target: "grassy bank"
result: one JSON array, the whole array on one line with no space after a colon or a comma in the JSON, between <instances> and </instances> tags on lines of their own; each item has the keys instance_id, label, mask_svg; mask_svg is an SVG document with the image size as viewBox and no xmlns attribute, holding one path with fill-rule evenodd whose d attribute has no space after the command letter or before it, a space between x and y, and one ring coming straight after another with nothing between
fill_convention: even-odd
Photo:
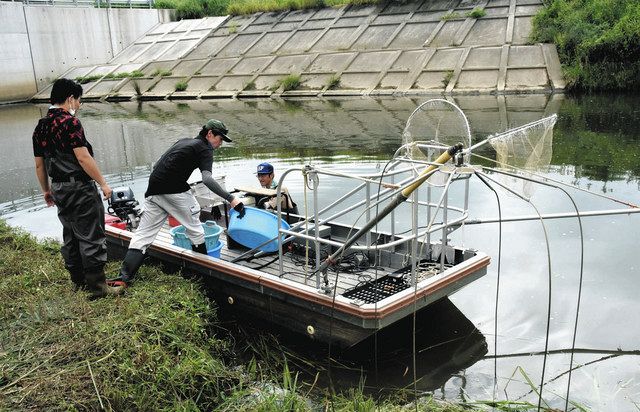
<instances>
[{"instance_id":1,"label":"grassy bank","mask_svg":"<svg viewBox=\"0 0 640 412\"><path fill-rule=\"evenodd\" d=\"M569 88L576 90L595 91L608 90L637 92L640 88L640 3L636 0L547 0L547 6L534 19L532 40L556 44Z\"/></svg>"},{"instance_id":2,"label":"grassy bank","mask_svg":"<svg viewBox=\"0 0 640 412\"><path fill-rule=\"evenodd\" d=\"M38 242L30 235L11 228L0 218L0 410L48 410L185 411L211 410L222 411L283 411L332 410L337 411L416 410L406 398L399 397L396 401L375 401L357 388L341 394L334 394L309 382L304 384L287 365L286 356L275 344L262 345L262 349L247 349L252 360L241 364L235 354L242 342L234 341L221 332L217 321L215 304L207 298L197 283L179 276L166 274L156 267L142 266L139 282L122 297L88 301L86 292L74 292L62 262L57 241ZM464 410L456 405L446 405L429 398L422 398L417 410L458 412ZM117 270L117 261L109 264L110 272Z\"/></svg>"},{"instance_id":3,"label":"grassy bank","mask_svg":"<svg viewBox=\"0 0 640 412\"><path fill-rule=\"evenodd\" d=\"M382 0L156 0L154 4L156 8L171 9L175 9L177 13L177 18L198 18L206 16L235 15L241 15L250 14L258 12L267 12L308 9L326 7L334 7L343 6L349 4L358 5L377 4Z\"/></svg>"}]
</instances>

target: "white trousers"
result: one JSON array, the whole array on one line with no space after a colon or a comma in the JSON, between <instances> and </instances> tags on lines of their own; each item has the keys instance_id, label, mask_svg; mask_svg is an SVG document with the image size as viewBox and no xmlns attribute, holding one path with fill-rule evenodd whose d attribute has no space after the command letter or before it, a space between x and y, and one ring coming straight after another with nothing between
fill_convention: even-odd
<instances>
[{"instance_id":1,"label":"white trousers","mask_svg":"<svg viewBox=\"0 0 640 412\"><path fill-rule=\"evenodd\" d=\"M154 241L157 235L165 223L170 214L185 227L185 234L191 240L192 244L196 245L204 243L204 231L199 219L200 207L197 201L190 191L174 194L155 195L145 198L145 204L140 223L131 240L129 247L131 249L138 249L145 252L147 247Z\"/></svg>"}]
</instances>

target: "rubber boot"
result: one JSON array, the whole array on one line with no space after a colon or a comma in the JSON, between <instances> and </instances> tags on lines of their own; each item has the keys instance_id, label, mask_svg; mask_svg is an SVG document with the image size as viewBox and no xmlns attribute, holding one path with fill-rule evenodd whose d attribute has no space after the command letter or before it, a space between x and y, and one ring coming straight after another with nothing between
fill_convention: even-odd
<instances>
[{"instance_id":1,"label":"rubber boot","mask_svg":"<svg viewBox=\"0 0 640 412\"><path fill-rule=\"evenodd\" d=\"M192 250L206 255L207 253L207 251L205 243L200 243L202 244L194 245L192 243Z\"/></svg>"},{"instance_id":2,"label":"rubber boot","mask_svg":"<svg viewBox=\"0 0 640 412\"><path fill-rule=\"evenodd\" d=\"M90 294L89 299L96 299L110 295L114 296L122 294L124 292L124 288L120 287L112 287L107 285L104 270L102 268L94 270L85 272L85 277Z\"/></svg>"},{"instance_id":3,"label":"rubber boot","mask_svg":"<svg viewBox=\"0 0 640 412\"><path fill-rule=\"evenodd\" d=\"M141 250L137 249L128 249L121 266L119 278L126 284L130 284L133 280L143 262L145 256Z\"/></svg>"},{"instance_id":4,"label":"rubber boot","mask_svg":"<svg viewBox=\"0 0 640 412\"><path fill-rule=\"evenodd\" d=\"M75 270L69 270L70 276L72 281L74 285L74 291L76 292L82 290L86 290L87 288L84 272L85 271L73 269Z\"/></svg>"}]
</instances>

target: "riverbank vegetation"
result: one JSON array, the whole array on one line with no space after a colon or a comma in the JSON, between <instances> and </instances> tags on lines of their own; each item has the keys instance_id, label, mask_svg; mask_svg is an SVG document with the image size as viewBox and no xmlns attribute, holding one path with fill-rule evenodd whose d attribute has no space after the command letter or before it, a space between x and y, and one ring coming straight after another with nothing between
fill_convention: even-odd
<instances>
[{"instance_id":1,"label":"riverbank vegetation","mask_svg":"<svg viewBox=\"0 0 640 412\"><path fill-rule=\"evenodd\" d=\"M347 5L360 5L377 4L382 0L156 0L154 4L155 8L168 9L175 9L178 18L198 18L206 16L237 15L241 15L250 14L258 12L277 12L291 10L299 10L326 7L337 7Z\"/></svg>"},{"instance_id":2,"label":"riverbank vegetation","mask_svg":"<svg viewBox=\"0 0 640 412\"><path fill-rule=\"evenodd\" d=\"M640 3L636 0L548 0L546 7L535 16L533 24L532 40L538 42L554 43L557 47L569 89L589 91L630 91L637 92L640 88Z\"/></svg>"},{"instance_id":3,"label":"riverbank vegetation","mask_svg":"<svg viewBox=\"0 0 640 412\"><path fill-rule=\"evenodd\" d=\"M340 395L321 388L314 382L302 382L297 372L289 368L286 355L272 342L257 349L246 345L243 350L253 355L248 362L239 360L238 342L228 336L218 323L215 303L207 298L199 284L175 274L167 274L154 266L142 266L138 283L122 297L88 301L86 292L75 292L64 269L59 244L52 241L39 242L27 233L11 228L0 218L0 410L63 410L192 411L205 410L228 411L294 411L327 410L342 411L405 410L462 412L461 406L443 403L427 397L420 399L418 409L401 394L394 400L376 401L357 387ZM117 261L107 265L110 272L117 271Z\"/></svg>"}]
</instances>

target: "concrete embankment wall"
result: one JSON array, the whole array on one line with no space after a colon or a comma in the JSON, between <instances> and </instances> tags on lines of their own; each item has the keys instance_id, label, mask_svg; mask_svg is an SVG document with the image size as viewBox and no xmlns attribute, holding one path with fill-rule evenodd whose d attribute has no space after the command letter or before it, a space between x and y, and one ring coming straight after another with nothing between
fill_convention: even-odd
<instances>
[{"instance_id":1,"label":"concrete embankment wall","mask_svg":"<svg viewBox=\"0 0 640 412\"><path fill-rule=\"evenodd\" d=\"M103 9L80 7L29 6L18 2L9 2L1 1L0 6L0 71L2 78L0 85L0 102L25 101L72 67L82 65L104 63L126 48L138 38L160 23L169 21L169 11L153 9Z\"/></svg>"},{"instance_id":2,"label":"concrete embankment wall","mask_svg":"<svg viewBox=\"0 0 640 412\"><path fill-rule=\"evenodd\" d=\"M554 44L532 44L529 39L534 15L544 6L542 0L418 0L401 2L389 0L373 6L349 6L274 13L257 13L252 15L192 20L163 24L152 30L106 64L77 67L66 73L68 77L95 75L104 77L84 85L86 99L111 100L145 99L149 100L245 97L365 95L407 95L422 94L443 95L541 93L561 92L565 86ZM133 79L122 79L115 75L128 71L135 64L144 75ZM291 75L297 76L299 83L296 87L288 87L285 81ZM34 99L45 99L48 91L44 90Z\"/></svg>"}]
</instances>

